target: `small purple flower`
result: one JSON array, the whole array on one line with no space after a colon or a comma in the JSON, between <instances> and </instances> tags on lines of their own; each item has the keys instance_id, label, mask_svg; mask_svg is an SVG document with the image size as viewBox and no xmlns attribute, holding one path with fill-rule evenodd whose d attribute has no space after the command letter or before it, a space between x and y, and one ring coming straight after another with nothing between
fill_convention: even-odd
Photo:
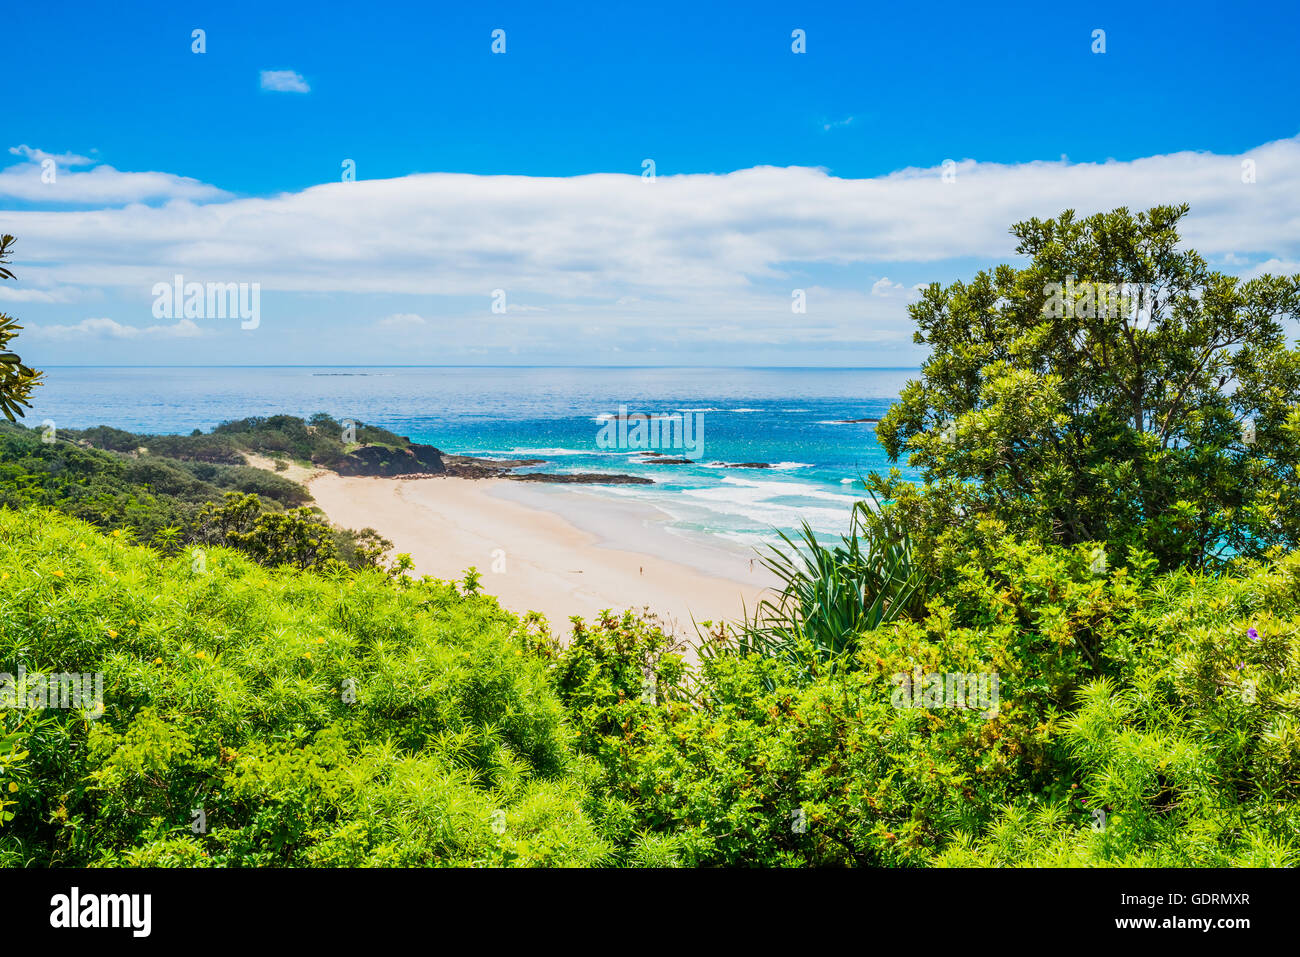
<instances>
[{"instance_id":1,"label":"small purple flower","mask_svg":"<svg viewBox=\"0 0 1300 957\"><path fill-rule=\"evenodd\" d=\"M1239 671L1243 669L1243 664L1239 662L1236 666L1236 670L1240 670Z\"/></svg>"},{"instance_id":2,"label":"small purple flower","mask_svg":"<svg viewBox=\"0 0 1300 957\"><path fill-rule=\"evenodd\" d=\"M1248 637L1253 641L1259 641L1260 639L1259 635L1255 627L1250 627L1248 630Z\"/></svg>"}]
</instances>

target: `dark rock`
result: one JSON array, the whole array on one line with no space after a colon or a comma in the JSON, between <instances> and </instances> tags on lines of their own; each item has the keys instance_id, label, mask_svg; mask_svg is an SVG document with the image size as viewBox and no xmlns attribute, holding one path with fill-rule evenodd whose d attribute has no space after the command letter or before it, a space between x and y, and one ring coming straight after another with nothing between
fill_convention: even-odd
<instances>
[{"instance_id":1,"label":"dark rock","mask_svg":"<svg viewBox=\"0 0 1300 957\"><path fill-rule=\"evenodd\" d=\"M474 479L505 477L516 468L545 464L545 459L492 459L455 455L444 455L443 460L447 476Z\"/></svg>"},{"instance_id":2,"label":"dark rock","mask_svg":"<svg viewBox=\"0 0 1300 957\"><path fill-rule=\"evenodd\" d=\"M471 479L503 478L520 481L571 484L654 484L651 479L626 475L595 473L561 474L532 473L516 474L515 469L546 464L546 459L493 459L447 454L432 446L413 443L406 450L384 446L363 446L343 457L335 467L340 475L403 478L423 478L437 476Z\"/></svg>"},{"instance_id":3,"label":"dark rock","mask_svg":"<svg viewBox=\"0 0 1300 957\"><path fill-rule=\"evenodd\" d=\"M432 446L413 444L408 448L402 449L378 445L363 446L344 456L335 467L340 475L390 477L419 474L430 475L443 474L446 470L440 451Z\"/></svg>"},{"instance_id":4,"label":"dark rock","mask_svg":"<svg viewBox=\"0 0 1300 957\"><path fill-rule=\"evenodd\" d=\"M645 477L616 474L588 473L564 474L532 473L508 474L502 477L518 481L569 484L608 484L631 485L654 484L653 480Z\"/></svg>"}]
</instances>

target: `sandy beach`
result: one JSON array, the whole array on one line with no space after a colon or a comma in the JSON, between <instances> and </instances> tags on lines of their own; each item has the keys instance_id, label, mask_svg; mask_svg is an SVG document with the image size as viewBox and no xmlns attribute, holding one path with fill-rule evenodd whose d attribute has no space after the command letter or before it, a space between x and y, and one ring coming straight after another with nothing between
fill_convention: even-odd
<instances>
[{"instance_id":1,"label":"sandy beach","mask_svg":"<svg viewBox=\"0 0 1300 957\"><path fill-rule=\"evenodd\" d=\"M666 528L666 516L651 506L633 502L609 502L587 492L522 486L515 481L444 478L397 479L349 477L324 472L305 478L313 497L334 523L356 529L371 527L394 543L394 551L410 553L417 573L458 580L471 565L481 573L483 590L498 597L504 607L521 614L533 609L546 615L555 633L567 636L572 614L590 618L604 608L655 611L665 629L688 639L696 635L692 621L737 619L746 607L752 610L773 579L746 550L679 537Z\"/></svg>"}]
</instances>

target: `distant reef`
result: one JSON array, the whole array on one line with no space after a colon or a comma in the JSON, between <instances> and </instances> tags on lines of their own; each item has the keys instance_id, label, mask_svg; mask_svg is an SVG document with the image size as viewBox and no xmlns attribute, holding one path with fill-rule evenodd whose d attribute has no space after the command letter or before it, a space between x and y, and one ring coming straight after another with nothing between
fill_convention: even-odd
<instances>
[{"instance_id":1,"label":"distant reef","mask_svg":"<svg viewBox=\"0 0 1300 957\"><path fill-rule=\"evenodd\" d=\"M345 454L333 467L342 475L410 478L440 476L470 479L484 479L497 478L517 481L564 484L654 484L652 479L622 474L600 473L573 473L559 474L536 472L519 472L515 470L546 464L546 459L494 459L445 453L433 446L412 442L407 437L400 437L409 444L404 448L387 445L363 446Z\"/></svg>"},{"instance_id":2,"label":"distant reef","mask_svg":"<svg viewBox=\"0 0 1300 957\"><path fill-rule=\"evenodd\" d=\"M683 465L700 464L697 460L677 457L669 457L667 453L659 451L646 451L641 453L644 457L641 464L660 465ZM713 467L755 469L768 469L773 468L772 464L759 462L733 463L714 461L708 464Z\"/></svg>"}]
</instances>

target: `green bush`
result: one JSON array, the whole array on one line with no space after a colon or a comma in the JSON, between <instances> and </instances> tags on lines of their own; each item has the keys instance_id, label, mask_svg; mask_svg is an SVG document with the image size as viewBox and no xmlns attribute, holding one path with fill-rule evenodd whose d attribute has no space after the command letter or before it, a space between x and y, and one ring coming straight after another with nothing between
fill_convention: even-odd
<instances>
[{"instance_id":1,"label":"green bush","mask_svg":"<svg viewBox=\"0 0 1300 957\"><path fill-rule=\"evenodd\" d=\"M808 670L788 656L723 653L705 656L702 675L693 683L675 667L661 668L653 701L644 700L646 663L663 659L663 636L627 620L605 619L565 648L546 651L554 682L578 729L580 749L601 768L590 809L628 864L648 859L703 865L1272 865L1300 863L1300 673L1300 554L1269 565L1244 565L1233 575L1156 574L1152 557L1134 551L1125 566L1097 573L1093 549L1028 546L995 537L966 564L947 595L932 599L923 615L862 633L853 661ZM899 707L897 676L997 673L998 707Z\"/></svg>"},{"instance_id":2,"label":"green bush","mask_svg":"<svg viewBox=\"0 0 1300 957\"><path fill-rule=\"evenodd\" d=\"M171 559L48 510L0 511L0 667L15 673L102 672L104 712L96 721L72 710L0 709L0 788L8 821L0 825L0 865L159 866L594 864L612 852L583 810L585 787L561 707L537 658L524 655L515 620L488 597L463 595L454 585L429 579L395 582L380 572L267 570L234 551L213 547L199 568L185 552ZM207 833L193 833L196 808L205 814Z\"/></svg>"},{"instance_id":3,"label":"green bush","mask_svg":"<svg viewBox=\"0 0 1300 957\"><path fill-rule=\"evenodd\" d=\"M694 669L654 622L629 613L576 624L573 641L562 647L536 615L519 622L473 585L391 577L379 571L269 569L219 546L197 564L186 551L169 558L48 510L0 511L0 661L10 673L102 672L105 710L98 719L67 709L0 708L0 865L301 866L439 865L818 866L1294 866L1300 859L1300 555L1240 563L1228 573L1156 572L1154 558L1134 550L1123 565L1098 571L1094 549L1017 544L990 524L951 586L919 612L862 631L849 660L716 650ZM918 675L997 675L996 697L908 707L899 684ZM194 832L195 809L204 812L206 832Z\"/></svg>"},{"instance_id":4,"label":"green bush","mask_svg":"<svg viewBox=\"0 0 1300 957\"><path fill-rule=\"evenodd\" d=\"M302 567L322 566L335 558L353 567L379 567L391 544L372 529L356 532L329 526L322 515L305 507L312 497L304 486L268 471L247 466L162 457L152 452L137 454L138 443L148 438L101 427L82 433L64 433L54 442L43 441L41 431L4 424L0 426L0 506L16 508L31 504L50 506L107 530L130 529L137 539L171 552L188 543L220 544L242 549L267 565L289 562ZM229 508L231 500L242 502L249 533L255 523L257 532L244 537L213 536L209 522L214 509ZM67 437L89 435L107 446L124 447L126 455L80 445Z\"/></svg>"}]
</instances>

